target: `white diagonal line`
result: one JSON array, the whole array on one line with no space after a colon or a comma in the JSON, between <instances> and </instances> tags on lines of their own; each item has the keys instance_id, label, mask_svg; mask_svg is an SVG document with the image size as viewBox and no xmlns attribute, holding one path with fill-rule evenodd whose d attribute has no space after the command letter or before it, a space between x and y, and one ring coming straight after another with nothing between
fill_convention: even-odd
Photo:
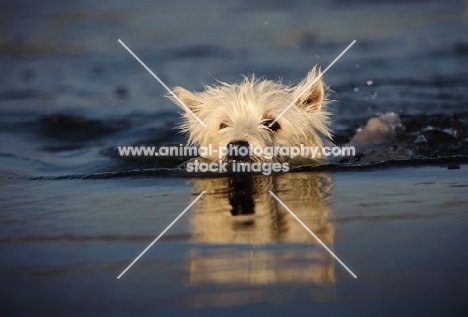
<instances>
[{"instance_id":1,"label":"white diagonal line","mask_svg":"<svg viewBox=\"0 0 468 317\"><path fill-rule=\"evenodd\" d=\"M177 96L168 86L164 84L164 82L147 67L120 39L117 41L136 59L153 77L171 94L182 106L186 108L186 109L200 124L206 128L207 127L205 123L189 109L189 107L179 98Z\"/></svg>"},{"instance_id":2,"label":"white diagonal line","mask_svg":"<svg viewBox=\"0 0 468 317\"><path fill-rule=\"evenodd\" d=\"M324 71L319 74L319 76L314 79L311 84L308 85L302 92L302 93L291 102L288 107L285 108L272 122L268 127L270 127L274 124L298 101L313 85L317 81L328 71L328 69L334 65L351 47L351 46L355 44L356 40L353 40L343 52L337 57L335 59Z\"/></svg>"},{"instance_id":3,"label":"white diagonal line","mask_svg":"<svg viewBox=\"0 0 468 317\"><path fill-rule=\"evenodd\" d=\"M304 224L287 206L271 191L268 192L288 211L305 229L323 246L340 264L355 278L357 278L357 276L339 259L322 241Z\"/></svg>"},{"instance_id":4,"label":"white diagonal line","mask_svg":"<svg viewBox=\"0 0 468 317\"><path fill-rule=\"evenodd\" d=\"M136 259L116 278L120 279L121 276L126 273L126 271L130 269L138 259L144 255L149 249L153 245L170 229L175 223L179 219L198 201L205 193L207 191L203 191L180 215L156 238L148 247L144 249Z\"/></svg>"}]
</instances>

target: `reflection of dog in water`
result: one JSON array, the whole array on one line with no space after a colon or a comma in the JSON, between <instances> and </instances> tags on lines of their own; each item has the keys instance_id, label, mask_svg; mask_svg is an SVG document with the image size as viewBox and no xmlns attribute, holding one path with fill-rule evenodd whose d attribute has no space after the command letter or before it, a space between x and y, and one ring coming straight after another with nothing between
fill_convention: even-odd
<instances>
[{"instance_id":1,"label":"reflection of dog in water","mask_svg":"<svg viewBox=\"0 0 468 317\"><path fill-rule=\"evenodd\" d=\"M246 155L240 154L242 149L259 148L313 147L322 150L324 146L331 146L331 132L329 128L329 114L326 110L327 100L327 88L321 78L317 79L319 71L314 67L298 85L290 86L267 80L257 80L254 76L247 78L240 84L221 83L216 86L209 86L202 92L191 92L179 87L174 89L175 94L189 108L190 112L184 107L184 122L181 128L188 135L190 144L206 147L236 149L238 151L229 151L222 159L226 162L238 161L253 162L284 162L291 159L287 154L276 153L272 158L250 152ZM379 144L387 141L393 137L395 128L401 124L397 116L390 114L375 118L353 140L353 145ZM217 161L219 153L204 154L206 160ZM314 161L323 162L324 155L313 157ZM208 127L204 128L192 114L201 119ZM298 100L281 116L282 112L296 99ZM177 100L170 96L177 105L181 106ZM297 162L304 162L299 155Z\"/></svg>"},{"instance_id":2,"label":"reflection of dog in water","mask_svg":"<svg viewBox=\"0 0 468 317\"><path fill-rule=\"evenodd\" d=\"M333 242L333 232L329 217L331 189L331 178L326 173L291 173L273 177L251 176L240 176L236 177L199 179L194 180L193 191L198 193L204 190L206 194L197 202L192 220L194 240L209 243L250 243L261 244L273 242L315 243L314 238L308 234L296 220L267 192L272 190L299 218L322 238L324 243Z\"/></svg>"},{"instance_id":3,"label":"reflection of dog in water","mask_svg":"<svg viewBox=\"0 0 468 317\"><path fill-rule=\"evenodd\" d=\"M334 259L267 191L274 191L281 200L327 245L332 245L334 240L334 228L331 215L331 200L332 180L326 173L289 173L281 175L267 177L261 176L246 176L235 178L207 178L194 180L193 192L207 191L194 207L190 220L193 243L211 244L211 248L193 247L190 253L189 272L191 285L208 284L238 285L295 284L321 285L320 289L325 288L327 293L326 298L333 297L335 280L334 269ZM276 247L269 247L273 242ZM277 244L288 243L283 246Z\"/></svg>"}]
</instances>

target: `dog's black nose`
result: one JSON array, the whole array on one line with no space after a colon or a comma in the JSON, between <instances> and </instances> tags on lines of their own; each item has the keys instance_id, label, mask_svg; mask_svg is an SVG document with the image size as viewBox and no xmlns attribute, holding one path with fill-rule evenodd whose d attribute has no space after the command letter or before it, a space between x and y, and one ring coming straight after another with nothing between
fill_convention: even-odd
<instances>
[{"instance_id":1,"label":"dog's black nose","mask_svg":"<svg viewBox=\"0 0 468 317\"><path fill-rule=\"evenodd\" d=\"M248 142L240 140L230 142L227 146L227 157L229 160L246 161L250 156L250 146Z\"/></svg>"}]
</instances>

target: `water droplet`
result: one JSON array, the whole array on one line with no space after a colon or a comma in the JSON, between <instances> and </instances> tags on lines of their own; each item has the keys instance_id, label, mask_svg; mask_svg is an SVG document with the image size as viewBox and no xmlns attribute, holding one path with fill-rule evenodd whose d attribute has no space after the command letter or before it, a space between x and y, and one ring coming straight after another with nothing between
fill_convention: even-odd
<instances>
[{"instance_id":1,"label":"water droplet","mask_svg":"<svg viewBox=\"0 0 468 317\"><path fill-rule=\"evenodd\" d=\"M356 68L359 68L360 66L359 62L358 64L357 62L355 65Z\"/></svg>"},{"instance_id":2,"label":"water droplet","mask_svg":"<svg viewBox=\"0 0 468 317\"><path fill-rule=\"evenodd\" d=\"M371 94L371 95L373 99L377 98L378 93L376 91L372 91Z\"/></svg>"},{"instance_id":3,"label":"water droplet","mask_svg":"<svg viewBox=\"0 0 468 317\"><path fill-rule=\"evenodd\" d=\"M353 90L356 94L359 90L359 87L354 87Z\"/></svg>"},{"instance_id":4,"label":"water droplet","mask_svg":"<svg viewBox=\"0 0 468 317\"><path fill-rule=\"evenodd\" d=\"M322 56L318 53L316 54L315 55L316 58L320 58Z\"/></svg>"},{"instance_id":5,"label":"water droplet","mask_svg":"<svg viewBox=\"0 0 468 317\"><path fill-rule=\"evenodd\" d=\"M366 84L369 86L373 85L373 81L374 80L370 79L366 81Z\"/></svg>"},{"instance_id":6,"label":"water droplet","mask_svg":"<svg viewBox=\"0 0 468 317\"><path fill-rule=\"evenodd\" d=\"M268 25L269 23L269 21L268 20L264 20L263 23L264 25Z\"/></svg>"}]
</instances>

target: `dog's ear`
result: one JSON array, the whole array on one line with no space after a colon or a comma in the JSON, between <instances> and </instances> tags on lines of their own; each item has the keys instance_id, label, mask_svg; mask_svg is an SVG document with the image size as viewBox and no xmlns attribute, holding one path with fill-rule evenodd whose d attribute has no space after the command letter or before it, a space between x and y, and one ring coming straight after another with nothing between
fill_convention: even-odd
<instances>
[{"instance_id":1,"label":"dog's ear","mask_svg":"<svg viewBox=\"0 0 468 317\"><path fill-rule=\"evenodd\" d=\"M196 113L199 109L199 108L202 103L200 97L195 93L193 93L181 87L175 87L173 90L174 94L176 95L179 100L178 100L171 94L169 94L165 95L180 107L186 111L187 111L186 107L185 107L179 102L182 101L192 112Z\"/></svg>"},{"instance_id":2,"label":"dog's ear","mask_svg":"<svg viewBox=\"0 0 468 317\"><path fill-rule=\"evenodd\" d=\"M320 69L319 71L315 66L300 83L296 87L293 94L293 99L299 98L296 103L299 107L303 108L308 111L312 112L320 110L325 99L325 86L323 82L321 77L317 79L320 74Z\"/></svg>"}]
</instances>

